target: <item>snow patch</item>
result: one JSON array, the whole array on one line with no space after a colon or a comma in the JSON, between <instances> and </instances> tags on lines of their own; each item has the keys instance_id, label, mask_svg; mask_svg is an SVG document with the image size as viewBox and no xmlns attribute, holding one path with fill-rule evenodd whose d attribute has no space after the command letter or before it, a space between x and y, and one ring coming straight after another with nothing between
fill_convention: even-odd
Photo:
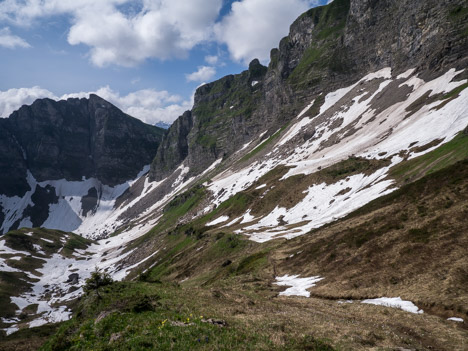
<instances>
[{"instance_id":1,"label":"snow patch","mask_svg":"<svg viewBox=\"0 0 468 351\"><path fill-rule=\"evenodd\" d=\"M413 73L415 71L414 67L413 69L410 69L403 73L399 75L398 75L396 79L406 79L410 77Z\"/></svg>"},{"instance_id":2,"label":"snow patch","mask_svg":"<svg viewBox=\"0 0 468 351\"><path fill-rule=\"evenodd\" d=\"M419 308L411 302L403 300L399 297L391 298L385 297L381 297L383 298L368 299L361 301L361 303L377 305L400 309L408 312L418 314L422 314L423 310Z\"/></svg>"},{"instance_id":3,"label":"snow patch","mask_svg":"<svg viewBox=\"0 0 468 351\"><path fill-rule=\"evenodd\" d=\"M278 294L284 296L297 296L310 297L310 292L306 290L316 285L316 283L324 278L317 276L301 278L300 279L299 275L294 275L290 276L286 274L286 275L280 277L276 277L277 282L273 283L280 286L289 286L291 287Z\"/></svg>"},{"instance_id":4,"label":"snow patch","mask_svg":"<svg viewBox=\"0 0 468 351\"><path fill-rule=\"evenodd\" d=\"M228 216L222 216L206 224L207 226L211 226L225 222L230 219L229 218Z\"/></svg>"},{"instance_id":5,"label":"snow patch","mask_svg":"<svg viewBox=\"0 0 468 351\"><path fill-rule=\"evenodd\" d=\"M447 318L447 320L456 322L460 322L462 323L465 321L461 318L455 317L449 317L451 318Z\"/></svg>"}]
</instances>

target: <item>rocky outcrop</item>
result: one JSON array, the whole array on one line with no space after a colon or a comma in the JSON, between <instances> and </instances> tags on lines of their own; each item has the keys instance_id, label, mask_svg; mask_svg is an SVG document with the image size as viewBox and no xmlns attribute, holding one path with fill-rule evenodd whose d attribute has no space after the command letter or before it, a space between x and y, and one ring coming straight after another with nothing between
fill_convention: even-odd
<instances>
[{"instance_id":1,"label":"rocky outcrop","mask_svg":"<svg viewBox=\"0 0 468 351\"><path fill-rule=\"evenodd\" d=\"M64 179L74 181L95 177L104 184L113 186L135 178L144 165L150 164L164 133L162 129L148 125L126 114L111 104L96 95L91 95L89 99L71 99L56 102L50 99L38 99L31 105L22 107L8 118L0 121L0 163L2 171L0 193L10 196L15 195L22 196L29 188L26 178L26 173L28 169L37 181Z\"/></svg>"},{"instance_id":2,"label":"rocky outcrop","mask_svg":"<svg viewBox=\"0 0 468 351\"><path fill-rule=\"evenodd\" d=\"M193 121L191 111L187 111L173 123L169 129L166 137L161 144L154 159L152 164L154 165L151 170L151 174L152 178L158 181L168 176L188 155L188 142L187 137L193 126Z\"/></svg>"},{"instance_id":3,"label":"rocky outcrop","mask_svg":"<svg viewBox=\"0 0 468 351\"><path fill-rule=\"evenodd\" d=\"M398 0L334 0L331 4L311 9L299 17L291 26L289 35L281 40L278 49L271 50L271 60L267 70L256 59L251 63L248 70L237 75L232 75L202 86L196 92L194 106L192 110L193 126L189 133L169 133L163 143L169 145L186 144L180 140L187 134L187 149L182 147L176 155L173 147L169 154L174 157L171 163L160 154L153 162L151 173L153 179L158 179L174 170L184 159L192 175L200 173L217 159L228 157L264 130L268 130L267 137L291 120L305 105L318 96L351 84L369 72L390 66L394 73L401 73L413 67L422 75L439 75L448 67L467 67L468 42L467 7L465 0L426 1ZM164 173L159 172L160 167L165 169Z\"/></svg>"},{"instance_id":4,"label":"rocky outcrop","mask_svg":"<svg viewBox=\"0 0 468 351\"><path fill-rule=\"evenodd\" d=\"M8 120L4 119L0 119L0 193L10 197L17 195L23 195L26 191L30 190L27 180L27 166L24 154L14 135L7 129Z\"/></svg>"}]
</instances>

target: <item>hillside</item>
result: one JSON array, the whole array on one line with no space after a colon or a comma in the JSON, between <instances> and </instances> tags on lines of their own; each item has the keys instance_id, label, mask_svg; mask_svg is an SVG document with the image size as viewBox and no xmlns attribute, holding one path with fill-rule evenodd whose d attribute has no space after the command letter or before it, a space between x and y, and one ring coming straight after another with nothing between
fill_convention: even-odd
<instances>
[{"instance_id":1,"label":"hillside","mask_svg":"<svg viewBox=\"0 0 468 351\"><path fill-rule=\"evenodd\" d=\"M0 218L4 234L0 239L0 318L5 335L1 349L33 349L43 345L44 350L145 349L346 350L465 350L468 346L468 279L466 211L468 158L468 6L466 1L373 1L339 0L307 11L291 25L290 34L273 49L268 67L253 59L247 70L198 87L192 108L177 119L166 132L133 119L97 96L58 102L43 100L22 108L0 124L0 133L5 134L3 163L12 165L0 192ZM95 267L109 274L116 282L96 292L83 293L83 285ZM32 130L45 130L39 140L31 130L14 130L22 117L33 121ZM71 154L48 156L61 149L77 154L77 163L67 164ZM84 125L68 125L70 116Z\"/></svg>"}]
</instances>

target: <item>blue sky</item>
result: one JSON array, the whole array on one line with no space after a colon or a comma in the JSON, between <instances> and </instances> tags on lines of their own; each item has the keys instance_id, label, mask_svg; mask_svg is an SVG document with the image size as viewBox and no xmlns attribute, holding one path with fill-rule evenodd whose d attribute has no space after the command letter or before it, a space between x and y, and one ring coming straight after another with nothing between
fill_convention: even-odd
<instances>
[{"instance_id":1,"label":"blue sky","mask_svg":"<svg viewBox=\"0 0 468 351\"><path fill-rule=\"evenodd\" d=\"M267 63L270 49L277 46L280 39L288 33L289 26L296 17L309 8L324 4L327 0L148 0L0 0L0 116L6 117L15 109L42 97L61 98L86 96L91 92L95 92L118 106L128 113L149 123L160 121L171 122L185 110L191 108L191 99L197 86L229 74L241 72L254 57Z\"/></svg>"}]
</instances>

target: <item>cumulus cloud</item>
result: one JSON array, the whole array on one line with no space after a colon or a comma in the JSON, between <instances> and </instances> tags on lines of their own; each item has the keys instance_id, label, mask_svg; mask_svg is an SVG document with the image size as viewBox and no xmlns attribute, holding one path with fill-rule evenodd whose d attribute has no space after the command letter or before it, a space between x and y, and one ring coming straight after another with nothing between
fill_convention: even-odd
<instances>
[{"instance_id":1,"label":"cumulus cloud","mask_svg":"<svg viewBox=\"0 0 468 351\"><path fill-rule=\"evenodd\" d=\"M26 104L30 104L39 98L57 98L54 94L46 89L43 89L38 86L30 88L10 89L6 91L0 91L0 117L8 117L13 111Z\"/></svg>"},{"instance_id":2,"label":"cumulus cloud","mask_svg":"<svg viewBox=\"0 0 468 351\"><path fill-rule=\"evenodd\" d=\"M209 80L214 77L216 73L216 69L214 67L208 66L199 66L197 71L190 74L186 74L186 77L187 81L204 82Z\"/></svg>"},{"instance_id":3,"label":"cumulus cloud","mask_svg":"<svg viewBox=\"0 0 468 351\"><path fill-rule=\"evenodd\" d=\"M268 62L270 49L277 46L280 39L288 34L290 24L302 13L311 7L319 4L318 0L244 0L234 2L231 8L231 12L222 19L215 27L216 36L219 42L226 44L232 58L236 61L248 64L252 59L257 58L265 63Z\"/></svg>"},{"instance_id":4,"label":"cumulus cloud","mask_svg":"<svg viewBox=\"0 0 468 351\"><path fill-rule=\"evenodd\" d=\"M281 38L287 34L290 23L299 15L310 7L318 5L322 0L239 0L232 3L230 12L215 24L219 15L223 0L78 0L71 1L57 0L0 0L0 22L23 26L34 24L45 18L58 15L69 16L71 25L67 37L69 44L74 45L84 44L89 47L89 59L97 66L106 66L110 64L133 66L147 59L156 58L161 60L187 57L189 51L197 45L209 41L216 41L227 45L230 55L235 61L247 63L255 57L267 63L270 49L276 46ZM212 66L216 65L216 56L206 56L207 63ZM16 37L17 46L28 45L20 38Z\"/></svg>"},{"instance_id":5,"label":"cumulus cloud","mask_svg":"<svg viewBox=\"0 0 468 351\"><path fill-rule=\"evenodd\" d=\"M30 44L23 39L19 37L12 34L8 26L3 28L4 29L0 29L0 46L5 47L11 49L13 49L17 47L25 48L29 48Z\"/></svg>"},{"instance_id":6,"label":"cumulus cloud","mask_svg":"<svg viewBox=\"0 0 468 351\"><path fill-rule=\"evenodd\" d=\"M116 64L126 66L132 66L149 58L168 59L174 57L184 57L196 45L210 38L212 34L212 28L221 8L222 0L140 0L135 8L135 2L130 0L77 0L73 1L53 0L32 1L8 0L0 3L0 19L21 25L34 23L38 18L61 14L69 15L72 19L72 24L68 36L68 42L72 45L84 44L90 47L89 57L96 66L105 66L109 64Z\"/></svg>"},{"instance_id":7,"label":"cumulus cloud","mask_svg":"<svg viewBox=\"0 0 468 351\"><path fill-rule=\"evenodd\" d=\"M216 55L207 55L209 56L205 56L205 62L206 62L211 65L216 65L218 63L219 59L220 58Z\"/></svg>"},{"instance_id":8,"label":"cumulus cloud","mask_svg":"<svg viewBox=\"0 0 468 351\"><path fill-rule=\"evenodd\" d=\"M166 91L158 91L151 89L145 89L136 91L123 96L118 92L113 90L108 86L102 87L96 91L92 92L81 92L61 95L63 96L58 96L46 89L37 86L30 88L11 89L4 91L0 91L0 116L7 117L14 111L26 104L27 105L32 103L39 98L50 98L56 100L64 100L70 98L81 98L88 97L92 93L96 94L115 105L128 114L141 120L146 123L153 124L160 121L171 123L185 111L191 109L193 102L193 96L188 100L183 100L180 96L171 94Z\"/></svg>"}]
</instances>

